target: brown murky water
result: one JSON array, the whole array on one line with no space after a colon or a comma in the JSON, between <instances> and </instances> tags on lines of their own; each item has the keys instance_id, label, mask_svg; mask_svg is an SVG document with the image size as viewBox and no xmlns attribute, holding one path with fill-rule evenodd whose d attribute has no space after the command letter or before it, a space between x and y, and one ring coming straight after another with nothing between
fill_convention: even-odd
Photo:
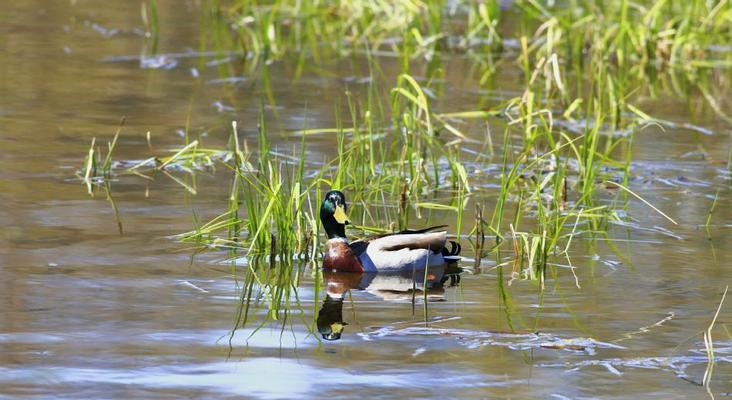
<instances>
[{"instance_id":1,"label":"brown murky water","mask_svg":"<svg viewBox=\"0 0 732 400\"><path fill-rule=\"evenodd\" d=\"M192 132L205 132L210 143L224 143L231 119L240 121L244 137L254 136L261 85L255 76L241 82L217 82L216 58L167 57L163 69L141 64L136 57L143 47L139 2L25 1L3 3L0 24L0 397L76 398L229 397L485 397L526 398L719 397L732 396L732 308L728 303L722 310L714 333L717 362L709 391L700 385L707 362L700 334L709 324L726 285L732 282L730 180L724 164L730 143L730 127L710 114L697 123L713 132L708 136L685 129L646 129L635 138L634 188L680 223L674 226L636 201L630 209L641 228L613 227L609 239L577 247L572 256L581 289L565 271L539 299L536 284L518 280L511 285L517 333L509 334L507 319L499 307L496 271L488 260L478 274L463 274L460 286L431 289L428 308L410 303L411 280L403 277L339 283L354 289L341 305L345 326L341 341L320 342L307 330L315 308L312 277L299 290L301 305L284 331L277 325L253 333L254 325L238 331L228 346L238 298L235 276L220 261L226 255L210 253L191 259L191 250L165 237L192 228L192 208L203 216L216 215L224 205L229 182L223 174L199 174L195 196L165 176L150 183L130 176L113 184L125 234L118 234L112 210L102 194L92 200L74 177L92 137L111 137L121 116L128 117L116 158L137 160L181 143L180 132L190 114ZM274 64L272 82L279 123L285 129L334 126L334 102L354 80L330 78L311 71L294 83L287 66ZM161 53L185 53L198 47L198 3L161 0ZM447 94L437 107L448 112L472 108L481 94L466 73L467 63L459 59L448 62ZM679 122L687 118L686 102L664 96L642 103L652 115ZM333 157L334 139L326 134L309 140L309 158ZM492 206L490 165L473 164L471 170L484 171L485 179L476 177L487 209ZM517 82L512 71L502 71L495 97L514 95ZM709 241L701 228L716 192L720 193ZM275 147L287 149L300 140L283 137L275 139ZM333 65L341 76L354 76L348 65ZM148 150L144 134L151 130L153 150Z\"/></svg>"}]
</instances>

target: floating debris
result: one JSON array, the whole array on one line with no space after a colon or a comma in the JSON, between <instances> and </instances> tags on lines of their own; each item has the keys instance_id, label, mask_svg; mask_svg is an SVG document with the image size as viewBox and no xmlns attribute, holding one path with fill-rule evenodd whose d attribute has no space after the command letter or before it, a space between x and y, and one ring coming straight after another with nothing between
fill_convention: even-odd
<instances>
[{"instance_id":1,"label":"floating debris","mask_svg":"<svg viewBox=\"0 0 732 400\"><path fill-rule=\"evenodd\" d=\"M216 100L218 101L213 102L211 106L215 107L218 112L231 112L235 111L235 108L230 106L226 105L220 101Z\"/></svg>"},{"instance_id":2,"label":"floating debris","mask_svg":"<svg viewBox=\"0 0 732 400\"><path fill-rule=\"evenodd\" d=\"M114 28L107 28L97 23L89 21L84 21L84 24L89 27L94 31L106 38L112 37L118 34L121 30Z\"/></svg>"},{"instance_id":3,"label":"floating debris","mask_svg":"<svg viewBox=\"0 0 732 400\"><path fill-rule=\"evenodd\" d=\"M179 285L191 288L202 293L209 293L209 291L198 286L186 280L177 281Z\"/></svg>"},{"instance_id":4,"label":"floating debris","mask_svg":"<svg viewBox=\"0 0 732 400\"><path fill-rule=\"evenodd\" d=\"M566 368L568 372L573 371L577 371L583 368L598 366L605 368L611 373L619 376L623 374L622 368L653 369L673 372L678 377L696 383L698 383L689 377L686 371L690 366L699 365L707 365L709 359L705 356L695 355L692 356L650 357L618 358L587 360L576 362L554 363L549 363L539 364L538 367L557 368ZM732 363L732 357L727 356L714 358L717 363Z\"/></svg>"},{"instance_id":5,"label":"floating debris","mask_svg":"<svg viewBox=\"0 0 732 400\"><path fill-rule=\"evenodd\" d=\"M176 59L168 57L164 55L157 56L153 56L145 57L140 58L140 68L145 69L162 69L169 70L174 68L178 65L178 61Z\"/></svg>"},{"instance_id":6,"label":"floating debris","mask_svg":"<svg viewBox=\"0 0 732 400\"><path fill-rule=\"evenodd\" d=\"M245 82L247 79L244 77L227 77L229 78L224 78L207 80L206 83L209 84L236 84Z\"/></svg>"},{"instance_id":7,"label":"floating debris","mask_svg":"<svg viewBox=\"0 0 732 400\"><path fill-rule=\"evenodd\" d=\"M448 319L438 319L426 325L422 323L414 323L404 327L392 325L374 328L371 332L358 333L363 339L369 341L393 337L418 336L431 336L454 337L464 346L472 349L487 346L505 347L514 350L527 350L541 348L567 351L592 355L596 354L596 349L625 349L625 347L615 344L602 342L589 338L564 338L548 333L482 331L458 329L435 327L430 325L437 323L444 322Z\"/></svg>"}]
</instances>

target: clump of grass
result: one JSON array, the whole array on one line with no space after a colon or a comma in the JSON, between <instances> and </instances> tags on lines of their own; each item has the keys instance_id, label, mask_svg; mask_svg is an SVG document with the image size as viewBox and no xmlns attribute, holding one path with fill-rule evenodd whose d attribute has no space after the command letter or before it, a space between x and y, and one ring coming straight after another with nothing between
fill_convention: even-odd
<instances>
[{"instance_id":1,"label":"clump of grass","mask_svg":"<svg viewBox=\"0 0 732 400\"><path fill-rule=\"evenodd\" d=\"M497 2L402 0L388 3L357 0L344 2L305 2L294 0L274 0L263 3L251 0L210 1L204 31L203 46L245 54L252 65L293 58L287 55L295 54L298 75L306 63L324 64L357 53L398 56L402 61L402 73L409 73L410 60L423 59L428 61L429 75L438 70L444 54L463 53L475 63L482 83L490 82L499 65L517 61L527 75L538 66L543 67L544 81L549 82L561 73L577 78L562 82L557 80L560 97L566 101L572 93L587 92L583 86L595 87L593 96L603 100L609 123L616 127L623 117L628 95L665 77L670 78L670 87L678 93L686 94L690 88L698 88L716 112L728 118L711 94L711 71L732 67L731 53L715 50L732 44L732 8L726 0L658 1L647 0L632 2L627 0L555 2L548 4L531 0L516 1L502 8ZM520 43L520 52L505 51L505 43ZM652 94L658 90L656 85L650 88Z\"/></svg>"},{"instance_id":2,"label":"clump of grass","mask_svg":"<svg viewBox=\"0 0 732 400\"><path fill-rule=\"evenodd\" d=\"M204 147L198 138L192 141L186 140L186 144L179 148L170 149L171 155L158 155L142 160L114 160L113 156L124 121L123 119L114 137L107 145L106 151L102 151L96 144L96 138L92 139L91 145L84 160L82 167L76 174L87 187L88 192L92 194L95 186L107 184L113 179L121 177L134 175L150 181L154 180L157 173L162 173L193 194L196 194L196 189L173 174L175 172L184 172L192 176L199 171L215 169L217 163L225 164L233 160L236 154L229 150ZM147 136L148 146L150 142L150 134L148 131Z\"/></svg>"},{"instance_id":3,"label":"clump of grass","mask_svg":"<svg viewBox=\"0 0 732 400\"><path fill-rule=\"evenodd\" d=\"M111 142L108 142L106 152L103 152L96 144L96 137L92 139L88 152L82 166L81 170L77 172L77 175L87 187L87 191L91 196L93 193L93 185L96 183L101 183L112 177L113 154L116 147L119 136L124 125L125 120L123 117Z\"/></svg>"},{"instance_id":4,"label":"clump of grass","mask_svg":"<svg viewBox=\"0 0 732 400\"><path fill-rule=\"evenodd\" d=\"M650 63L661 61L675 65L688 60L693 61L693 66L710 66L704 58L713 56L708 44L725 44L729 42L729 26L732 10L727 2L694 0L685 2L661 1L572 1L568 4L561 3L545 4L531 0L517 1L502 10L498 2L477 3L468 1L396 1L387 3L362 1L334 2L300 2L292 0L277 0L264 3L247 0L222 1L210 3L211 15L229 22L243 50L276 59L287 53L310 53L317 61L326 50L336 54L347 54L364 43L369 43L373 49L398 49L400 45L414 55L420 55L415 46L432 52L487 47L492 50L501 50L505 23L536 30L529 45L538 51L548 44L539 37L546 32L562 44L550 47L561 57L578 61L586 49L605 58L610 58L621 67L643 69ZM517 29L509 34L520 35L522 30Z\"/></svg>"},{"instance_id":5,"label":"clump of grass","mask_svg":"<svg viewBox=\"0 0 732 400\"><path fill-rule=\"evenodd\" d=\"M394 50L401 43L406 47L419 46L427 51L436 49L444 36L443 31L446 26L441 23L443 13L441 1L429 2L402 0L387 2L352 1L344 2L303 2L288 0L277 0L265 4L249 0L237 0L223 3L217 2L211 5L212 15L232 26L233 32L238 38L239 50L253 55L255 59L266 61L280 59L287 54L300 54L304 57L308 55L316 60L352 53L367 42L373 51L384 49ZM484 28L478 24L474 24L475 35ZM214 36L208 40L217 41Z\"/></svg>"},{"instance_id":6,"label":"clump of grass","mask_svg":"<svg viewBox=\"0 0 732 400\"><path fill-rule=\"evenodd\" d=\"M543 289L547 272L554 264L549 258L564 257L574 272L568 251L573 238L583 234L591 236L606 230L606 221L620 219L617 206L628 207L628 194L642 202L674 224L674 220L627 187L632 157L631 147L634 133L643 126L657 121L630 104L623 106L634 113L619 120L611 115L618 106L606 107L608 99L617 98L619 89L607 84L594 84L596 92L614 91L601 97L591 93L589 98L570 98L563 82L567 81L552 57L548 57L546 62L541 62L532 70L525 70L526 88L522 96L505 102L504 111L498 114L506 119L502 148L500 183L496 206L490 220L479 219L472 231L489 230L495 237L495 246L489 251L496 252L508 241L512 244L514 276L538 281ZM596 203L609 192L614 192L616 197L624 196L619 204L615 199L604 204ZM510 227L510 235L505 234L506 226ZM504 260L498 259L498 265L505 265ZM579 119L584 123L574 123Z\"/></svg>"},{"instance_id":7,"label":"clump of grass","mask_svg":"<svg viewBox=\"0 0 732 400\"><path fill-rule=\"evenodd\" d=\"M226 166L230 168L234 175L230 192L229 203L227 211L192 231L180 235L179 240L194 242L208 246L227 248L238 251L245 250L247 256L277 255L284 259L291 259L295 254L312 259L317 243L317 221L314 216L310 194L319 181L305 182L305 149L303 145L299 154L300 163L293 165L288 161L292 159L279 160L271 155L264 117L262 112L259 127L259 138L258 161L255 165L248 160L252 156L245 145L244 151L240 146L236 130L236 123L233 124L232 140L234 157ZM244 219L241 214L248 216Z\"/></svg>"}]
</instances>

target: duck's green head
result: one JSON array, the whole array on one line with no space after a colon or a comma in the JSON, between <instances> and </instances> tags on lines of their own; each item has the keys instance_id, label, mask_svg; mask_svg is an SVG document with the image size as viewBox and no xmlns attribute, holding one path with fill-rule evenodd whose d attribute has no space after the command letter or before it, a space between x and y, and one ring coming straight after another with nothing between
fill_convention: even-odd
<instances>
[{"instance_id":1,"label":"duck's green head","mask_svg":"<svg viewBox=\"0 0 732 400\"><path fill-rule=\"evenodd\" d=\"M320 209L320 219L323 226L329 239L338 238L346 238L345 231L345 225L350 223L346 214L347 206L345 195L341 192L337 190L333 190L326 193Z\"/></svg>"}]
</instances>

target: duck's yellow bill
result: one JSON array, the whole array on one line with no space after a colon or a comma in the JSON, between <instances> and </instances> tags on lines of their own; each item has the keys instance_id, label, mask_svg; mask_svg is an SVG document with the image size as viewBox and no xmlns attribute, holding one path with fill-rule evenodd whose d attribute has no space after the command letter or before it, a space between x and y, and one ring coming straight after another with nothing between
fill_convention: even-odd
<instances>
[{"instance_id":1,"label":"duck's yellow bill","mask_svg":"<svg viewBox=\"0 0 732 400\"><path fill-rule=\"evenodd\" d=\"M330 325L332 332L337 334L342 332L344 328L344 325L340 323L334 323Z\"/></svg>"},{"instance_id":2,"label":"duck's yellow bill","mask_svg":"<svg viewBox=\"0 0 732 400\"><path fill-rule=\"evenodd\" d=\"M350 223L342 205L337 205L334 213L334 217L339 224L343 224L344 225Z\"/></svg>"}]
</instances>

